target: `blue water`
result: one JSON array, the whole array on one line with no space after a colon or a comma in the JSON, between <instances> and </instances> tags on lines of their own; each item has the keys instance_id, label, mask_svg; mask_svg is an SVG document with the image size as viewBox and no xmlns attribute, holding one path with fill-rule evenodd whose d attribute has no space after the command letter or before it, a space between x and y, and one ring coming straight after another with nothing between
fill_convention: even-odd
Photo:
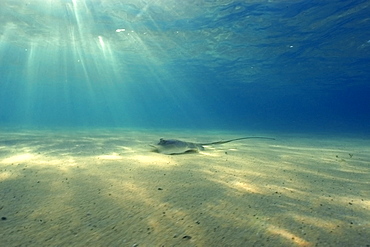
<instances>
[{"instance_id":1,"label":"blue water","mask_svg":"<svg viewBox=\"0 0 370 247\"><path fill-rule=\"evenodd\" d=\"M40 1L2 0L0 7L0 126L51 127L95 127L160 128L266 130L300 132L337 132L370 133L370 2L365 0L341 1L337 0L217 1L138 1L68 0Z\"/></svg>"}]
</instances>

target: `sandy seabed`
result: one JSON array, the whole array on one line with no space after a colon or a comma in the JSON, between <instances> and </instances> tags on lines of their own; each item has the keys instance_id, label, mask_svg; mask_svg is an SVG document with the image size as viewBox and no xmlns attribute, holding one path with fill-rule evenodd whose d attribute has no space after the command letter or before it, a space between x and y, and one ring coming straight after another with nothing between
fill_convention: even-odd
<instances>
[{"instance_id":1,"label":"sandy seabed","mask_svg":"<svg viewBox=\"0 0 370 247\"><path fill-rule=\"evenodd\" d=\"M116 129L112 130L28 130L0 129L0 232L1 246L208 246L370 246L370 140L365 138L254 133L161 131ZM151 152L150 144L157 143L160 137L196 142L214 141L257 135L276 137L275 141L258 139L242 140L219 145L207 146L203 152L180 155L167 155Z\"/></svg>"}]
</instances>

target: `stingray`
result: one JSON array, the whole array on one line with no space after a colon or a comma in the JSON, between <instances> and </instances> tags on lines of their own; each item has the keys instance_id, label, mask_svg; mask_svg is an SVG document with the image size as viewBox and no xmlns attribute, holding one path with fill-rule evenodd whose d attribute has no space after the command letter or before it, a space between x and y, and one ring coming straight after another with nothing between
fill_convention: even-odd
<instances>
[{"instance_id":1,"label":"stingray","mask_svg":"<svg viewBox=\"0 0 370 247\"><path fill-rule=\"evenodd\" d=\"M229 139L231 140L220 141L205 143L197 143L181 141L182 140L170 139L166 140L162 138L160 140L158 144L154 145L149 145L153 147L154 147L154 152L156 152L170 155L181 154L192 152L196 152L201 151L205 149L204 146L207 145L211 145L222 144L234 141L246 139L262 139L275 140L274 138L264 137L241 137L243 138Z\"/></svg>"}]
</instances>

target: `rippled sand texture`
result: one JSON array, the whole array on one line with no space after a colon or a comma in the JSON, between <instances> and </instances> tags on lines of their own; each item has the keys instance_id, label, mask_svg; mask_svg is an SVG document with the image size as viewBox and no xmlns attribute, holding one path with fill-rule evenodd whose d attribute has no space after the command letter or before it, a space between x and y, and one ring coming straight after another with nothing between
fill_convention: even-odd
<instances>
[{"instance_id":1,"label":"rippled sand texture","mask_svg":"<svg viewBox=\"0 0 370 247\"><path fill-rule=\"evenodd\" d=\"M275 134L276 141L254 139L207 147L204 152L171 156L150 152L149 144L158 142L159 138L181 138L187 141L213 141L244 136L245 133L200 133L132 131L126 130L62 131L15 131L3 130L0 134L0 238L3 246L316 246L368 246L370 242L370 140L356 138L287 136Z\"/></svg>"}]
</instances>

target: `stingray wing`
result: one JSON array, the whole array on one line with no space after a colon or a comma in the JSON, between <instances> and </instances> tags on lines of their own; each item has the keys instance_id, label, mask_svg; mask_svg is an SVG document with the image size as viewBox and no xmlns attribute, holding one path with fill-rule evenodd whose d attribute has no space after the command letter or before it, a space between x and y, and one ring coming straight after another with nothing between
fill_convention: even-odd
<instances>
[{"instance_id":1,"label":"stingray wing","mask_svg":"<svg viewBox=\"0 0 370 247\"><path fill-rule=\"evenodd\" d=\"M173 154L180 154L185 153L191 151L197 151L205 149L201 146L201 145L189 142L185 142L180 140L171 139L167 140L163 139L160 139L159 143L156 145L151 145L156 149L153 151L160 153L172 155Z\"/></svg>"}]
</instances>

